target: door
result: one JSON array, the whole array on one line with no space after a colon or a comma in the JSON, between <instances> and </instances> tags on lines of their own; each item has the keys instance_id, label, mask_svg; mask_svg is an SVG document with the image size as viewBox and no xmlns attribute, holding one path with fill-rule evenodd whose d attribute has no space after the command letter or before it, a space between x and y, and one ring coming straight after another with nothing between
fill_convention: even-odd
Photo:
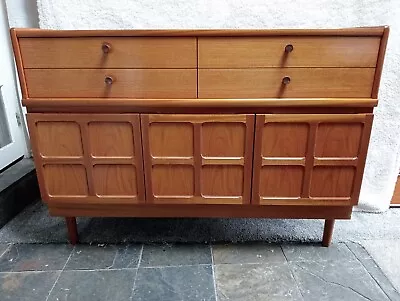
<instances>
[{"instance_id":1,"label":"door","mask_svg":"<svg viewBox=\"0 0 400 301\"><path fill-rule=\"evenodd\" d=\"M283 204L304 205L353 205L357 204L366 157L373 115L369 114L273 114L269 115L257 115L256 120L253 175L253 203L264 205L279 205Z\"/></svg>"},{"instance_id":2,"label":"door","mask_svg":"<svg viewBox=\"0 0 400 301\"><path fill-rule=\"evenodd\" d=\"M150 203L173 204L243 204L250 203L250 195L253 139L254 129L254 115L164 115L160 114L150 115L141 114L143 151L145 167L146 199Z\"/></svg>"},{"instance_id":3,"label":"door","mask_svg":"<svg viewBox=\"0 0 400 301\"><path fill-rule=\"evenodd\" d=\"M43 200L47 202L106 204L130 204L144 202L144 190L142 152L140 133L140 123L138 114L41 114L29 113L28 118L28 124L39 182Z\"/></svg>"},{"instance_id":4,"label":"door","mask_svg":"<svg viewBox=\"0 0 400 301\"><path fill-rule=\"evenodd\" d=\"M24 131L21 122L18 121L19 111L19 101L17 96L15 71L11 43L9 35L9 28L5 8L5 4L1 2L0 7L0 64L1 68L0 73L0 170L24 155L25 149L25 142Z\"/></svg>"}]
</instances>

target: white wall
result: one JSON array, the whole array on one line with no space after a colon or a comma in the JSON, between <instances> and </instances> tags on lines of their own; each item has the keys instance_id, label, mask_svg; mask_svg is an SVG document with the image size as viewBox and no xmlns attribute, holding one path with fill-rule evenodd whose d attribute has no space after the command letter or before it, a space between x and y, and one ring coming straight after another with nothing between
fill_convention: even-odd
<instances>
[{"instance_id":1,"label":"white wall","mask_svg":"<svg viewBox=\"0 0 400 301\"><path fill-rule=\"evenodd\" d=\"M36 0L6 0L7 11L9 20L10 27L39 27L38 13Z\"/></svg>"},{"instance_id":2,"label":"white wall","mask_svg":"<svg viewBox=\"0 0 400 301\"><path fill-rule=\"evenodd\" d=\"M37 0L5 0L5 6L7 11L9 27L39 27L39 23L37 5ZM15 67L14 69L14 75L13 79L15 87L16 94L14 96L16 104L17 105L21 115L24 117L25 125L24 133L26 145L24 151L26 157L30 157L31 153L26 120L26 109L21 106L21 93L18 81L18 77ZM10 57L11 63L14 64L12 57Z\"/></svg>"}]
</instances>

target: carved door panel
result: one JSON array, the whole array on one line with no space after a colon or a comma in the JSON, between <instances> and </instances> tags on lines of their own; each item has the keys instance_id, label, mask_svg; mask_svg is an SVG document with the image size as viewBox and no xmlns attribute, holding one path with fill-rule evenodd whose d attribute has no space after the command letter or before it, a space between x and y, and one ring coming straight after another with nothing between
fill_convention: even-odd
<instances>
[{"instance_id":1,"label":"carved door panel","mask_svg":"<svg viewBox=\"0 0 400 301\"><path fill-rule=\"evenodd\" d=\"M357 204L366 157L373 116L372 114L272 114L270 115L257 115L256 120L253 175L253 192L252 199L254 204L334 205L353 205Z\"/></svg>"},{"instance_id":2,"label":"carved door panel","mask_svg":"<svg viewBox=\"0 0 400 301\"><path fill-rule=\"evenodd\" d=\"M254 115L156 115L141 115L143 148L145 166L146 198L148 202L166 204L170 203L195 204L235 204L250 203L251 176L254 127Z\"/></svg>"},{"instance_id":3,"label":"carved door panel","mask_svg":"<svg viewBox=\"0 0 400 301\"><path fill-rule=\"evenodd\" d=\"M48 202L107 203L137 203L144 202L144 185L142 161L142 149L140 135L140 123L138 114L39 114L30 113L28 117L28 122L34 156L43 199Z\"/></svg>"}]
</instances>

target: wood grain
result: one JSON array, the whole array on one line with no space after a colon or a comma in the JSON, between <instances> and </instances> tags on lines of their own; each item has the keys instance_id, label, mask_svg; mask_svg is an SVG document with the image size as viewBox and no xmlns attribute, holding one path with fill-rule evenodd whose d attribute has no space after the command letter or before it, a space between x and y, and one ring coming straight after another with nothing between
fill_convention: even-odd
<instances>
[{"instance_id":1,"label":"wood grain","mask_svg":"<svg viewBox=\"0 0 400 301\"><path fill-rule=\"evenodd\" d=\"M246 124L242 122L233 123L235 122L225 123L221 122L217 123L206 123L208 122L202 124L201 129L202 136L201 153L203 157L232 157L243 158L245 153Z\"/></svg>"},{"instance_id":2,"label":"wood grain","mask_svg":"<svg viewBox=\"0 0 400 301\"><path fill-rule=\"evenodd\" d=\"M318 157L343 157L354 158L358 156L363 128L363 123L353 123L319 123L317 130L315 156Z\"/></svg>"},{"instance_id":3,"label":"wood grain","mask_svg":"<svg viewBox=\"0 0 400 301\"><path fill-rule=\"evenodd\" d=\"M301 158L305 157L309 130L309 123L296 123L292 122L288 123L280 122L269 122L264 125L262 133L262 157L296 157Z\"/></svg>"},{"instance_id":4,"label":"wood grain","mask_svg":"<svg viewBox=\"0 0 400 301\"><path fill-rule=\"evenodd\" d=\"M211 205L195 205L191 204L177 205L148 204L142 205L104 205L100 206L97 204L72 204L65 203L53 204L49 206L50 214L57 216L104 216L139 217L241 217L278 218L284 218L288 219L295 218L315 219L320 218L351 219L352 206L295 206L291 205L287 206L283 205L269 206L237 205Z\"/></svg>"},{"instance_id":5,"label":"wood grain","mask_svg":"<svg viewBox=\"0 0 400 301\"><path fill-rule=\"evenodd\" d=\"M356 170L353 166L318 166L313 168L310 190L310 197L325 197L327 198L332 197L351 197Z\"/></svg>"},{"instance_id":6,"label":"wood grain","mask_svg":"<svg viewBox=\"0 0 400 301\"><path fill-rule=\"evenodd\" d=\"M302 190L303 179L304 173L304 167L300 166L262 166L259 177L260 181L259 185L260 189L260 195L261 199L260 203L263 204L262 198L266 197L269 198L299 198Z\"/></svg>"},{"instance_id":7,"label":"wood grain","mask_svg":"<svg viewBox=\"0 0 400 301\"><path fill-rule=\"evenodd\" d=\"M367 149L365 142L371 130L372 115L368 114L273 114L269 115L258 115L256 123L253 166L253 203L269 205L284 204L289 205L310 204L327 206L332 205L348 205L357 203Z\"/></svg>"},{"instance_id":8,"label":"wood grain","mask_svg":"<svg viewBox=\"0 0 400 301\"><path fill-rule=\"evenodd\" d=\"M244 179L243 166L233 165L234 166L220 165L207 165L202 167L201 190L203 196L233 196L242 197L243 193Z\"/></svg>"},{"instance_id":9,"label":"wood grain","mask_svg":"<svg viewBox=\"0 0 400 301\"><path fill-rule=\"evenodd\" d=\"M285 36L283 37L200 37L198 42L199 60L199 68L248 68L271 67L368 67L375 68L380 44L380 37L307 37ZM289 44L293 46L293 51L289 53L285 53L285 46Z\"/></svg>"},{"instance_id":10,"label":"wood grain","mask_svg":"<svg viewBox=\"0 0 400 301\"><path fill-rule=\"evenodd\" d=\"M46 190L49 196L55 197L66 196L74 196L72 197L87 196L88 194L88 188L85 167L81 165L65 165L47 164L43 166L43 170L46 186Z\"/></svg>"},{"instance_id":11,"label":"wood grain","mask_svg":"<svg viewBox=\"0 0 400 301\"><path fill-rule=\"evenodd\" d=\"M131 158L135 156L133 136L134 137L132 124L129 122L98 121L88 122L88 127L91 155L96 158L119 157Z\"/></svg>"},{"instance_id":12,"label":"wood grain","mask_svg":"<svg viewBox=\"0 0 400 301\"><path fill-rule=\"evenodd\" d=\"M194 170L193 166L183 165L154 165L152 168L152 173L149 175L145 174L146 177L149 176L152 178L152 191L154 194L154 196L162 196L178 198L186 198L194 196Z\"/></svg>"},{"instance_id":13,"label":"wood grain","mask_svg":"<svg viewBox=\"0 0 400 301\"><path fill-rule=\"evenodd\" d=\"M378 57L377 64L372 92L371 97L376 98L378 97L379 88L380 84L384 61L389 35L389 31L390 31L388 26L385 26L384 29L383 36L382 34L381 40Z\"/></svg>"},{"instance_id":14,"label":"wood grain","mask_svg":"<svg viewBox=\"0 0 400 301\"><path fill-rule=\"evenodd\" d=\"M66 97L80 97L84 98L89 97L111 98L116 97L147 98L196 98L196 86L197 78L195 69L25 69L25 73L28 89L28 93L29 97L57 98ZM108 75L114 79L112 85L105 85L105 79Z\"/></svg>"},{"instance_id":15,"label":"wood grain","mask_svg":"<svg viewBox=\"0 0 400 301\"><path fill-rule=\"evenodd\" d=\"M176 115L155 114L151 115L142 115L142 136L145 164L147 202L170 204L188 203L193 204L233 204L250 202L251 170L253 135L254 117L243 115Z\"/></svg>"},{"instance_id":16,"label":"wood grain","mask_svg":"<svg viewBox=\"0 0 400 301\"><path fill-rule=\"evenodd\" d=\"M375 68L270 68L264 69L199 69L199 98L266 98L271 97L275 98L294 97L370 97L374 78ZM282 78L288 76L292 79L288 85L282 85Z\"/></svg>"},{"instance_id":17,"label":"wood grain","mask_svg":"<svg viewBox=\"0 0 400 301\"><path fill-rule=\"evenodd\" d=\"M36 123L36 127L38 134L39 151L41 156L46 157L76 157L81 158L83 155L83 150L82 146L80 128L78 123L71 121L72 122L52 121L41 121Z\"/></svg>"},{"instance_id":18,"label":"wood grain","mask_svg":"<svg viewBox=\"0 0 400 301\"><path fill-rule=\"evenodd\" d=\"M175 38L171 37L138 37L134 38L114 37L105 37L54 38L19 38L19 44L25 68L74 68L78 69L115 68L197 68L196 53L196 38L192 37ZM106 54L103 53L102 48L103 43L110 45L110 51Z\"/></svg>"},{"instance_id":19,"label":"wood grain","mask_svg":"<svg viewBox=\"0 0 400 301\"><path fill-rule=\"evenodd\" d=\"M29 129L32 138L33 152L43 200L49 203L57 202L60 197L69 198L71 202L82 202L84 197L85 201L102 204L111 203L139 203L145 201L143 166L139 116L134 114L34 114L28 113ZM41 150L45 155L41 155ZM116 199L116 195L120 200Z\"/></svg>"},{"instance_id":20,"label":"wood grain","mask_svg":"<svg viewBox=\"0 0 400 301\"><path fill-rule=\"evenodd\" d=\"M24 67L22 59L21 51L18 37L17 36L18 30L17 30L13 28L11 29L10 30L10 34L14 55L14 56L17 68L18 77L22 94L22 98L27 98L28 96L26 81L24 71Z\"/></svg>"},{"instance_id":21,"label":"wood grain","mask_svg":"<svg viewBox=\"0 0 400 301\"><path fill-rule=\"evenodd\" d=\"M163 30L158 29L152 30L54 30L31 28L14 28L17 37L67 37L112 36L120 37L125 36L131 37L136 36L209 36L264 36L266 35L277 36L327 36L381 36L387 26L376 26L374 27L340 28L332 29L202 29L198 30L172 29Z\"/></svg>"},{"instance_id":22,"label":"wood grain","mask_svg":"<svg viewBox=\"0 0 400 301\"><path fill-rule=\"evenodd\" d=\"M122 197L120 198L128 197L132 198L138 196L137 187L136 170L134 166L130 165L104 164L97 164L93 166L93 172L95 191L95 195L102 197Z\"/></svg>"}]
</instances>

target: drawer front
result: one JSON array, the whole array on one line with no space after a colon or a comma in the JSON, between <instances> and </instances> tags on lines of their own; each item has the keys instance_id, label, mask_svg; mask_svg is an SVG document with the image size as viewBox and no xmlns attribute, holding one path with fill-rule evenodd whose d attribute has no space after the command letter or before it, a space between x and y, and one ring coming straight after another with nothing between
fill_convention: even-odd
<instances>
[{"instance_id":1,"label":"drawer front","mask_svg":"<svg viewBox=\"0 0 400 301\"><path fill-rule=\"evenodd\" d=\"M20 38L19 40L24 68L196 68L197 64L196 38L192 37L173 38L143 37L130 37L126 38L122 37L87 37L85 38Z\"/></svg>"},{"instance_id":2,"label":"drawer front","mask_svg":"<svg viewBox=\"0 0 400 301\"><path fill-rule=\"evenodd\" d=\"M253 204L270 205L356 205L358 200L373 118L372 114L269 114L267 115L257 115L256 121L254 155L253 164L253 195L252 200Z\"/></svg>"},{"instance_id":3,"label":"drawer front","mask_svg":"<svg viewBox=\"0 0 400 301\"><path fill-rule=\"evenodd\" d=\"M73 97L77 98L98 97L155 98L196 98L197 88L197 73L195 69L91 69L26 69L25 73L29 98L52 98Z\"/></svg>"},{"instance_id":4,"label":"drawer front","mask_svg":"<svg viewBox=\"0 0 400 301\"><path fill-rule=\"evenodd\" d=\"M219 37L199 38L198 44L199 50L199 68L235 68L258 67L369 67L375 67L377 59L380 43L380 37L289 37ZM292 45L291 51L288 45ZM287 45L289 48L285 51Z\"/></svg>"},{"instance_id":5,"label":"drawer front","mask_svg":"<svg viewBox=\"0 0 400 301\"><path fill-rule=\"evenodd\" d=\"M283 97L296 98L319 97L371 97L371 94L375 71L375 68L270 68L266 69L199 69L199 98L278 98ZM284 85L283 80L286 76L290 79Z\"/></svg>"}]
</instances>

